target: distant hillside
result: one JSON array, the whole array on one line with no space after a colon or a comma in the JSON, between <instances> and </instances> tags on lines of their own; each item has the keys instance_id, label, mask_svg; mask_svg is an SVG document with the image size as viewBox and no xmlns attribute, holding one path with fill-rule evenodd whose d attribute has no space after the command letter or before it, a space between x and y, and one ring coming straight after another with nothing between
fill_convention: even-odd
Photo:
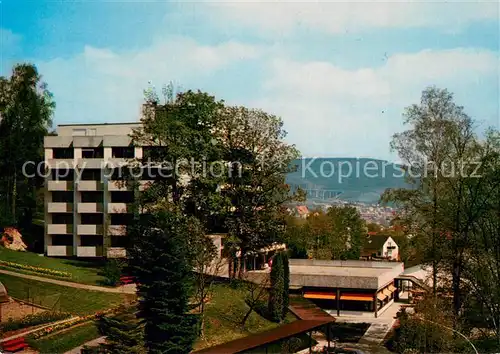
<instances>
[{"instance_id":1,"label":"distant hillside","mask_svg":"<svg viewBox=\"0 0 500 354\"><path fill-rule=\"evenodd\" d=\"M296 160L297 171L287 176L287 182L294 188L300 187L308 191L308 200L321 200L325 201L336 198L346 200L368 203L376 203L379 199L381 194L388 188L402 188L409 187L405 181L402 169L397 165L382 160L362 158L306 158L301 160Z\"/></svg>"}]
</instances>

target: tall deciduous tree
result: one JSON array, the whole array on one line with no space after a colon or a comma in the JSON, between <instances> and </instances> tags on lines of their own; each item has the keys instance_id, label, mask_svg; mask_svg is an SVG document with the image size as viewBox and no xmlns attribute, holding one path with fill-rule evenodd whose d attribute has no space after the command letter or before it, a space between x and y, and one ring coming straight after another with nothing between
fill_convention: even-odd
<instances>
[{"instance_id":1,"label":"tall deciduous tree","mask_svg":"<svg viewBox=\"0 0 500 354\"><path fill-rule=\"evenodd\" d=\"M284 229L284 221L283 204L295 198L285 181L286 174L293 169L292 161L298 157L297 149L283 141L286 134L283 128L283 122L280 118L262 111L243 107L225 107L215 134L225 153L224 159L229 163L230 167L227 180L222 192L229 200L231 204L226 216L226 223L230 236L233 241L232 254L234 258L238 250L241 254L240 261L248 253L282 240Z\"/></svg>"},{"instance_id":2,"label":"tall deciduous tree","mask_svg":"<svg viewBox=\"0 0 500 354\"><path fill-rule=\"evenodd\" d=\"M442 269L445 256L443 252L446 248L444 235L449 231L444 215L445 210L443 206L448 192L447 187L448 183L456 180L448 178L449 168L461 163L453 157L454 144L465 138L470 144L472 122L468 116L463 112L463 108L454 103L452 94L446 90L430 87L423 91L420 103L407 107L404 116L404 124L410 126L408 130L394 135L391 144L391 148L397 151L402 161L408 168L407 178L409 183L413 185L413 190L395 190L389 191L383 196L383 200L395 202L402 207L406 216L410 218L409 223L418 226L416 231L419 236L426 239L424 251L424 261L432 266L433 288L435 294L438 286L438 272Z\"/></svg>"},{"instance_id":3,"label":"tall deciduous tree","mask_svg":"<svg viewBox=\"0 0 500 354\"><path fill-rule=\"evenodd\" d=\"M30 64L17 64L12 71L10 78L0 77L0 169L2 173L0 179L0 206L3 223L18 224L21 228L30 226L37 210L37 199L36 190L43 185L43 178L29 178L24 175L23 168L24 162L33 161L36 165L43 160L43 140L52 123L51 119L55 106L52 95L47 88L35 66ZM32 164L25 172L31 173L37 172Z\"/></svg>"}]
</instances>

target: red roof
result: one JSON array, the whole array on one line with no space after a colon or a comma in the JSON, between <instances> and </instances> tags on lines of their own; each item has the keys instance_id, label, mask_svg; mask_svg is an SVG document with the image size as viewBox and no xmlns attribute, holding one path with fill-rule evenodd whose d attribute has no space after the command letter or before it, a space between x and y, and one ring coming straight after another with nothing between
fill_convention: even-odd
<instances>
[{"instance_id":1,"label":"red roof","mask_svg":"<svg viewBox=\"0 0 500 354\"><path fill-rule=\"evenodd\" d=\"M302 215L307 215L309 212L308 208L306 207L308 206L297 206L296 208L299 214Z\"/></svg>"}]
</instances>

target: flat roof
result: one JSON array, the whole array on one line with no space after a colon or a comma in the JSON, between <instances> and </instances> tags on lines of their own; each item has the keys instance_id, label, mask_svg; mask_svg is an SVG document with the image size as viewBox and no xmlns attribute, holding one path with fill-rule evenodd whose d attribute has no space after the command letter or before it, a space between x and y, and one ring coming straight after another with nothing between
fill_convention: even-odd
<instances>
[{"instance_id":1,"label":"flat roof","mask_svg":"<svg viewBox=\"0 0 500 354\"><path fill-rule=\"evenodd\" d=\"M101 123L84 123L64 124L58 124L57 126L63 127L68 126L99 126L114 125L118 125L137 124L141 124L141 122L136 122L121 122Z\"/></svg>"},{"instance_id":2,"label":"flat roof","mask_svg":"<svg viewBox=\"0 0 500 354\"><path fill-rule=\"evenodd\" d=\"M351 261L306 260L308 259L289 259L290 275L290 286L296 289L305 288L328 288L377 290L382 288L391 282L404 271L404 265L400 262ZM269 275L270 269L263 270L251 271L249 273L251 281L264 282Z\"/></svg>"},{"instance_id":3,"label":"flat roof","mask_svg":"<svg viewBox=\"0 0 500 354\"><path fill-rule=\"evenodd\" d=\"M389 271L393 268L379 268L357 267L326 266L306 265L294 265L290 264L290 273L299 275L319 275L317 276L325 275L334 276L357 277L378 277L382 273Z\"/></svg>"}]
</instances>

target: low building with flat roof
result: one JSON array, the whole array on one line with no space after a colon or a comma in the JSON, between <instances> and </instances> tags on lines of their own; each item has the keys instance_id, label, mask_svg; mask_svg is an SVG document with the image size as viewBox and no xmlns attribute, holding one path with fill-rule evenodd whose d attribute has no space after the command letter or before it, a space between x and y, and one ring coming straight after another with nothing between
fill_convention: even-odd
<instances>
[{"instance_id":1,"label":"low building with flat roof","mask_svg":"<svg viewBox=\"0 0 500 354\"><path fill-rule=\"evenodd\" d=\"M353 261L334 261L289 259L290 271L290 287L293 291L301 293L304 297L310 299L323 308L336 310L338 316L351 311L372 312L375 317L393 301L397 291L395 279L404 272L404 264L399 262ZM253 280L264 281L269 270L250 272Z\"/></svg>"}]
</instances>

